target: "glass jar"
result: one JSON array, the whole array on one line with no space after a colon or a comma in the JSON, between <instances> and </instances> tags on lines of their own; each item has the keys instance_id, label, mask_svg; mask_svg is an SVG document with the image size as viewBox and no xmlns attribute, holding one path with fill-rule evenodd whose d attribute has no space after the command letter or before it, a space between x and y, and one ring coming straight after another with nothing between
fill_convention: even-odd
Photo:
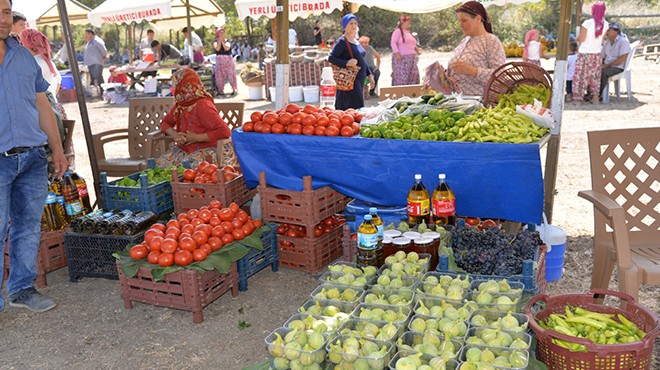
<instances>
[{"instance_id":1,"label":"glass jar","mask_svg":"<svg viewBox=\"0 0 660 370\"><path fill-rule=\"evenodd\" d=\"M431 257L431 261L430 270L434 270L437 264L437 248L433 247L434 242L432 238L428 237L421 237L413 240L413 250L419 254L429 254Z\"/></svg>"},{"instance_id":2,"label":"glass jar","mask_svg":"<svg viewBox=\"0 0 660 370\"><path fill-rule=\"evenodd\" d=\"M394 238L400 237L402 235L401 231L394 229L387 229L389 230L384 230L384 236L387 236L393 239Z\"/></svg>"},{"instance_id":3,"label":"glass jar","mask_svg":"<svg viewBox=\"0 0 660 370\"><path fill-rule=\"evenodd\" d=\"M406 237L412 240L414 240L421 237L421 235L419 232L413 231L408 231L403 233L403 237Z\"/></svg>"},{"instance_id":4,"label":"glass jar","mask_svg":"<svg viewBox=\"0 0 660 370\"><path fill-rule=\"evenodd\" d=\"M391 254L393 254L399 251L403 251L407 254L413 250L412 245L412 241L410 238L404 237L400 237L392 239L392 243L394 248L394 253Z\"/></svg>"},{"instance_id":5,"label":"glass jar","mask_svg":"<svg viewBox=\"0 0 660 370\"><path fill-rule=\"evenodd\" d=\"M386 235L383 237L382 244L383 254L383 258L387 258L390 255L394 254L396 251L393 244L393 239Z\"/></svg>"}]
</instances>

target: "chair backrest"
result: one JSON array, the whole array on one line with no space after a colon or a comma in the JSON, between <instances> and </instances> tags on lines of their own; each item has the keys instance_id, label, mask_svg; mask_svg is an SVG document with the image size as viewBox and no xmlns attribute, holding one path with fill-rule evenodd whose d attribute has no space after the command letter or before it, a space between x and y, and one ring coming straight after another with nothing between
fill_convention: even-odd
<instances>
[{"instance_id":1,"label":"chair backrest","mask_svg":"<svg viewBox=\"0 0 660 370\"><path fill-rule=\"evenodd\" d=\"M630 44L630 48L631 48L630 52L628 54L624 67L624 71L630 71L631 69L632 61L636 51L638 44L639 46L640 41L639 40Z\"/></svg>"},{"instance_id":2,"label":"chair backrest","mask_svg":"<svg viewBox=\"0 0 660 370\"><path fill-rule=\"evenodd\" d=\"M242 126L243 122L243 116L245 104L244 102L216 102L215 104L220 116L227 124L231 131L235 129Z\"/></svg>"},{"instance_id":3,"label":"chair backrest","mask_svg":"<svg viewBox=\"0 0 660 370\"><path fill-rule=\"evenodd\" d=\"M171 97L153 97L149 98L134 98L129 100L129 115L128 132L129 156L132 158L145 158L150 155L146 152L145 145L148 133L159 130L161 121L174 104L174 99ZM160 148L157 148L156 155L160 155Z\"/></svg>"},{"instance_id":4,"label":"chair backrest","mask_svg":"<svg viewBox=\"0 0 660 370\"><path fill-rule=\"evenodd\" d=\"M63 125L65 136L63 141L63 145L64 153L67 154L71 154L70 149L72 149L73 136L73 132L75 125L75 120L63 120Z\"/></svg>"},{"instance_id":5,"label":"chair backrest","mask_svg":"<svg viewBox=\"0 0 660 370\"><path fill-rule=\"evenodd\" d=\"M660 199L658 187L660 187L660 127L652 127L588 132L589 147L591 167L592 189L607 196L622 206L627 213L626 219L631 242L637 241L646 243L658 238L658 232L660 228ZM609 237L605 217L599 212L595 212L595 235L597 239Z\"/></svg>"}]
</instances>

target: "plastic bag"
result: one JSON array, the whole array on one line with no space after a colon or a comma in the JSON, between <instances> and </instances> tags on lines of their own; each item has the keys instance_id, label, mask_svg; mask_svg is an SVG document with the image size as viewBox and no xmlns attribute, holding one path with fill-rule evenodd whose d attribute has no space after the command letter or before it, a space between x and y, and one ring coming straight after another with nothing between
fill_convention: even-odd
<instances>
[{"instance_id":1,"label":"plastic bag","mask_svg":"<svg viewBox=\"0 0 660 370\"><path fill-rule=\"evenodd\" d=\"M555 124L550 109L544 108L543 103L536 99L535 98L534 104L516 105L516 112L528 116L537 126L545 127L550 129L554 128Z\"/></svg>"},{"instance_id":2,"label":"plastic bag","mask_svg":"<svg viewBox=\"0 0 660 370\"><path fill-rule=\"evenodd\" d=\"M422 83L426 86L430 86L433 90L447 94L455 91L455 85L453 79L447 76L446 72L443 66L439 62L435 62L425 68L425 76Z\"/></svg>"},{"instance_id":3,"label":"plastic bag","mask_svg":"<svg viewBox=\"0 0 660 370\"><path fill-rule=\"evenodd\" d=\"M384 105L377 105L377 106L366 108L361 108L357 111L364 114L364 115L360 123L361 126L368 125L377 125L383 122L395 120L399 116L399 112L394 108L388 108Z\"/></svg>"}]
</instances>

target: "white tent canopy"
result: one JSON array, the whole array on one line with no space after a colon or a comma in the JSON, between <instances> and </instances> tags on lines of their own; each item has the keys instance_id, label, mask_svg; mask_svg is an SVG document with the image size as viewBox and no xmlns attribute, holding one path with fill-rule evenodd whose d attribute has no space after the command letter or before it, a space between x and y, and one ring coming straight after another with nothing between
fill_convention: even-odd
<instances>
[{"instance_id":1,"label":"white tent canopy","mask_svg":"<svg viewBox=\"0 0 660 370\"><path fill-rule=\"evenodd\" d=\"M343 5L341 0L289 0L289 20L292 21L298 18L306 18L313 15L317 16L323 13L328 14L337 9L342 9ZM237 9L239 19L244 19L248 17L255 19L265 16L272 19L276 18L277 10L276 0L236 0L235 5Z\"/></svg>"},{"instance_id":2,"label":"white tent canopy","mask_svg":"<svg viewBox=\"0 0 660 370\"><path fill-rule=\"evenodd\" d=\"M189 4L191 19L195 20L195 26L203 26L220 25L224 23L224 13L218 4L211 0L108 0L88 14L90 24L99 27L104 23L127 24L134 22L139 23L143 21L153 22L162 28L175 29L184 28L187 24L187 16L186 5Z\"/></svg>"},{"instance_id":3,"label":"white tent canopy","mask_svg":"<svg viewBox=\"0 0 660 370\"><path fill-rule=\"evenodd\" d=\"M31 0L14 0L12 9L25 15L28 23L28 27L34 28L37 26L45 26L60 25L60 19L57 4L57 0L41 0L37 1ZM79 25L89 24L87 16L91 9L77 1L73 0L64 0L69 11L69 18L70 24Z\"/></svg>"},{"instance_id":4,"label":"white tent canopy","mask_svg":"<svg viewBox=\"0 0 660 370\"><path fill-rule=\"evenodd\" d=\"M394 12L417 13L428 13L443 10L455 6L469 0L433 0L419 1L397 0L351 0L351 2L360 5L371 7L376 7ZM519 4L527 2L537 2L541 0L476 0L486 7L493 5Z\"/></svg>"}]
</instances>

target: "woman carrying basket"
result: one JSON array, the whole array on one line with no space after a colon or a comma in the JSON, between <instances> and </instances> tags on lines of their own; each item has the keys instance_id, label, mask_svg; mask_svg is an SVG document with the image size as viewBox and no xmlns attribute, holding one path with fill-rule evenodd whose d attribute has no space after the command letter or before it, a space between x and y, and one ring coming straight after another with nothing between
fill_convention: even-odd
<instances>
[{"instance_id":1,"label":"woman carrying basket","mask_svg":"<svg viewBox=\"0 0 660 370\"><path fill-rule=\"evenodd\" d=\"M366 77L369 77L370 88L374 88L375 84L372 74L364 58L365 52L356 39L358 28L358 19L354 14L348 13L342 19L342 29L344 29L344 34L338 38L328 58L329 62L340 67L346 67L359 66L360 69L354 81L353 89L348 91L341 91L338 87L336 94L335 109L344 110L350 108L358 109L364 106L364 99L363 90Z\"/></svg>"}]
</instances>

